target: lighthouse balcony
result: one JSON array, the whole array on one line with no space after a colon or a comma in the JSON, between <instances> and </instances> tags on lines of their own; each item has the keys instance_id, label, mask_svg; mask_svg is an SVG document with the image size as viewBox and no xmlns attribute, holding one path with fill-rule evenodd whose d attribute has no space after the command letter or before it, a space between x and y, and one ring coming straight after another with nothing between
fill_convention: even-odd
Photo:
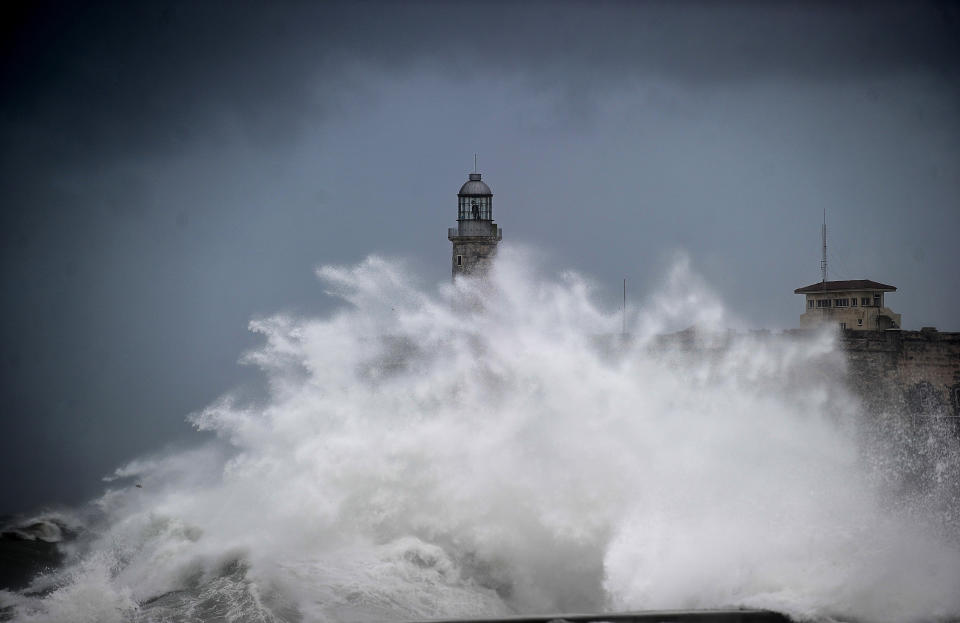
<instances>
[{"instance_id":1,"label":"lighthouse balcony","mask_svg":"<svg viewBox=\"0 0 960 623\"><path fill-rule=\"evenodd\" d=\"M502 239L502 231L496 224L491 221L483 220L460 220L456 228L448 228L448 239L463 237L495 237L499 240Z\"/></svg>"}]
</instances>

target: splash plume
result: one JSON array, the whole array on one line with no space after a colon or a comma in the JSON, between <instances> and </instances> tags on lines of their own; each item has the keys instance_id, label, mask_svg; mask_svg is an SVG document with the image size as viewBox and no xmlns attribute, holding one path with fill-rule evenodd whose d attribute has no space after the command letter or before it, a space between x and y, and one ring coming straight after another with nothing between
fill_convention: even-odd
<instances>
[{"instance_id":1,"label":"splash plume","mask_svg":"<svg viewBox=\"0 0 960 623\"><path fill-rule=\"evenodd\" d=\"M919 622L960 616L960 549L955 524L916 521L920 505L947 495L934 490L906 505L893 503L876 470L896 469L889 461L874 461L861 424L869 416L843 384L844 359L828 332L805 337L728 334L725 310L684 261L677 264L660 292L630 314L629 336L622 336L620 310L605 310L594 300L589 281L571 273L554 280L535 275L525 254L506 247L488 281L459 280L432 293L414 288L395 264L373 256L354 267L323 267L317 272L329 292L345 304L328 318L269 317L250 323L264 343L244 359L262 370L270 390L265 400L243 402L228 395L190 419L198 429L215 432L217 441L195 449L141 460L117 470L115 487L96 502L97 515L61 570L41 576L28 591L2 595L20 620L113 620L362 621L569 611L742 606L778 609L796 617ZM696 330L664 339L663 334L694 324Z\"/></svg>"}]
</instances>

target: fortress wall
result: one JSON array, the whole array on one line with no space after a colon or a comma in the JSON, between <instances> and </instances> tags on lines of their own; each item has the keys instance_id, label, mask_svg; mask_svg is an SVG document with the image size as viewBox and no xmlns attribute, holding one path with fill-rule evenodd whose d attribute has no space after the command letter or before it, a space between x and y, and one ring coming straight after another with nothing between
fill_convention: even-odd
<instances>
[{"instance_id":1,"label":"fortress wall","mask_svg":"<svg viewBox=\"0 0 960 623\"><path fill-rule=\"evenodd\" d=\"M960 435L960 333L948 333L928 329L919 331L888 330L884 331L841 330L838 340L841 349L846 355L846 380L848 387L862 399L868 412L878 415L903 416L920 416L948 423L953 420L955 429ZM653 350L674 348L702 354L712 350L722 350L727 343L722 339L714 339L711 346L705 348L694 329L661 336L653 342ZM785 336L801 340L813 335L810 329L793 329L783 332ZM823 367L821 373L831 375L841 373L839 369ZM754 331L750 334L759 339L772 335L765 331ZM607 350L615 350L615 340L608 340ZM735 334L729 333L725 338L732 339Z\"/></svg>"},{"instance_id":2,"label":"fortress wall","mask_svg":"<svg viewBox=\"0 0 960 623\"><path fill-rule=\"evenodd\" d=\"M934 416L960 416L960 333L945 333L934 330L910 331L848 331L841 332L840 342L848 356L849 384L864 400L870 410L876 412L891 411L911 415Z\"/></svg>"}]
</instances>

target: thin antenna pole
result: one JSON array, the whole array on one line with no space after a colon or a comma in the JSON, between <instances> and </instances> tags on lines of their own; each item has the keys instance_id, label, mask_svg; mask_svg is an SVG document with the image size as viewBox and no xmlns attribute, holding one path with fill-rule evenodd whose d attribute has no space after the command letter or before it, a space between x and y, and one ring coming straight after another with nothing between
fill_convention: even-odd
<instances>
[{"instance_id":1,"label":"thin antenna pole","mask_svg":"<svg viewBox=\"0 0 960 623\"><path fill-rule=\"evenodd\" d=\"M822 281L824 284L827 280L827 232L825 210L825 208L823 214L822 237L822 248L821 271Z\"/></svg>"},{"instance_id":2,"label":"thin antenna pole","mask_svg":"<svg viewBox=\"0 0 960 623\"><path fill-rule=\"evenodd\" d=\"M622 333L625 337L626 333L626 277L623 280L623 299L622 322Z\"/></svg>"},{"instance_id":3,"label":"thin antenna pole","mask_svg":"<svg viewBox=\"0 0 960 623\"><path fill-rule=\"evenodd\" d=\"M477 155L475 152L475 160L474 173L478 172L477 171Z\"/></svg>"}]
</instances>

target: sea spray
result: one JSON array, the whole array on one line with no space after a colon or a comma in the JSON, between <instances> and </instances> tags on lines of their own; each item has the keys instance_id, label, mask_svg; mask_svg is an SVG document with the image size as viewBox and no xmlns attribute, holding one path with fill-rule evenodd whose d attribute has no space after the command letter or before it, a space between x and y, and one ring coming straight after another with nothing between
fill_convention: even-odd
<instances>
[{"instance_id":1,"label":"sea spray","mask_svg":"<svg viewBox=\"0 0 960 623\"><path fill-rule=\"evenodd\" d=\"M960 553L955 526L935 518L956 515L957 501L935 491L905 497L895 461L876 457L897 444L877 444L862 423L871 419L844 385L844 360L828 331L804 336L729 334L723 306L681 260L658 293L629 314L628 335L620 335L621 312L599 307L586 280L571 273L554 280L536 276L526 255L505 246L488 280L459 280L432 293L415 289L394 263L373 256L355 267L321 267L319 277L345 304L326 318L269 317L251 323L264 344L244 358L263 370L270 395L259 403L225 397L190 419L218 439L199 448L138 461L117 471L131 486L115 488L97 502L101 516L61 570L38 579L33 589L3 597L21 620L56 620L74 609L101 620L362 621L586 610L742 606L776 608L801 617L889 621L945 619L960 616ZM948 474L957 461L955 439L939 441Z\"/></svg>"}]
</instances>

